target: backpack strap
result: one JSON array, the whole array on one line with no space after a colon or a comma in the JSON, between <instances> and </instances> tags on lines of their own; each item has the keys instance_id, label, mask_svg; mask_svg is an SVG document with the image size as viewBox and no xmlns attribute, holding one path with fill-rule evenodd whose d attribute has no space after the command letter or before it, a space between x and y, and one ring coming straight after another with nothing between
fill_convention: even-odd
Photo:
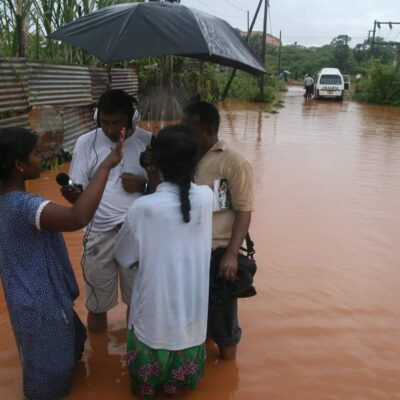
<instances>
[{"instance_id":1,"label":"backpack strap","mask_svg":"<svg viewBox=\"0 0 400 400\"><path fill-rule=\"evenodd\" d=\"M254 243L251 239L251 238L248 232L245 239L246 241L246 248L241 247L241 250L245 252L246 252L247 256L248 257L252 259L253 259L254 253L255 255Z\"/></svg>"}]
</instances>

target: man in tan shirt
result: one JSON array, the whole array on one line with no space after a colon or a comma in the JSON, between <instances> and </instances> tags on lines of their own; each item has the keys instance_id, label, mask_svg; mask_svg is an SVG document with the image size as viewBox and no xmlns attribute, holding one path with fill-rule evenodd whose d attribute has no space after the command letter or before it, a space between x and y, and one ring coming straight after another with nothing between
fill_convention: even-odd
<instances>
[{"instance_id":1,"label":"man in tan shirt","mask_svg":"<svg viewBox=\"0 0 400 400\"><path fill-rule=\"evenodd\" d=\"M201 154L195 178L195 183L208 185L214 192L213 234L212 249L211 271L216 270L218 274L228 280L235 280L238 267L238 254L241 246L248 232L251 219L251 214L254 210L254 199L253 188L254 184L253 171L250 163L244 156L230 147L223 141L219 141L218 134L220 119L218 111L211 103L199 102L185 108L183 122L190 127L199 139ZM215 341L219 348L221 358L228 360L235 359L237 346L241 337L241 329L239 325L237 311L237 299L235 298L224 304L216 306L210 302L208 324L208 336Z\"/></svg>"}]
</instances>

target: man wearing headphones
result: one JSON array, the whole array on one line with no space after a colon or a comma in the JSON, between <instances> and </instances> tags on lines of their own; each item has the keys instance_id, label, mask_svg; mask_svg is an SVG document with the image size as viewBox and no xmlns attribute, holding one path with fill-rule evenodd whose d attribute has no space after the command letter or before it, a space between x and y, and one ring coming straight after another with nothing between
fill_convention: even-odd
<instances>
[{"instance_id":1,"label":"man wearing headphones","mask_svg":"<svg viewBox=\"0 0 400 400\"><path fill-rule=\"evenodd\" d=\"M121 128L126 126L127 132L124 147L124 158L119 166L113 169L110 175L99 207L91 223L87 226L84 238L84 249L82 261L85 282L84 287L86 306L88 310L88 329L92 332L101 332L107 328L107 312L118 304L118 280L120 285L122 301L129 307L135 270L119 268L114 256L114 242L120 227L126 216L128 210L134 201L145 193L147 189L147 175L139 162L140 155L151 142L151 133L136 127L139 117L136 99L122 90L107 90L100 98L95 116L97 128L93 131L81 136L76 143L69 175L75 186L62 187L61 191L64 197L71 203L75 202L82 191L76 185L82 185L83 189L87 186L102 161L117 144Z\"/></svg>"}]
</instances>

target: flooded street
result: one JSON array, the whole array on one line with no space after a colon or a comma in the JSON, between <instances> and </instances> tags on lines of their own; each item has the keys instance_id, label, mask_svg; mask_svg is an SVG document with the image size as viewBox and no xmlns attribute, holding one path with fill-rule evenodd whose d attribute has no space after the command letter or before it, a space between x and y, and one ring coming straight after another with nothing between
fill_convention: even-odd
<instances>
[{"instance_id":1,"label":"flooded street","mask_svg":"<svg viewBox=\"0 0 400 400\"><path fill-rule=\"evenodd\" d=\"M222 122L220 137L245 154L253 164L256 175L256 209L251 227L259 270L256 276L257 297L240 300L239 307L243 336L236 363L218 362L216 348L209 346L205 378L196 392L185 395L186 399L301 400L400 400L400 108L357 104L352 102L320 102L302 99L302 88L292 88L282 97L286 105L275 114L264 113L258 105L229 101L220 104ZM109 314L109 333L89 336L83 361L80 365L69 400L132 399L125 359L125 307L119 306ZM2 293L0 299L0 399L22 399L21 374L16 347ZM58 171L44 174L42 179L29 185L30 191L61 202L55 182ZM82 277L80 266L81 232L64 235L81 287ZM76 307L82 319L86 321L86 312L81 295Z\"/></svg>"}]
</instances>

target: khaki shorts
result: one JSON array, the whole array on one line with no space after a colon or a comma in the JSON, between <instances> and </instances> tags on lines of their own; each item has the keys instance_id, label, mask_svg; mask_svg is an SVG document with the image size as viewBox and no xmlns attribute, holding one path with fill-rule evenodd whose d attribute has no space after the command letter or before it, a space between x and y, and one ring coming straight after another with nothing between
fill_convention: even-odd
<instances>
[{"instance_id":1,"label":"khaki shorts","mask_svg":"<svg viewBox=\"0 0 400 400\"><path fill-rule=\"evenodd\" d=\"M99 313L108 311L118 304L118 281L119 279L122 302L129 306L131 297L134 277L136 273L136 268L123 269L119 267L115 257L114 247L116 236L119 230L118 228L102 233L90 233L85 246L83 269L84 271L84 294L86 307L90 312Z\"/></svg>"}]
</instances>

